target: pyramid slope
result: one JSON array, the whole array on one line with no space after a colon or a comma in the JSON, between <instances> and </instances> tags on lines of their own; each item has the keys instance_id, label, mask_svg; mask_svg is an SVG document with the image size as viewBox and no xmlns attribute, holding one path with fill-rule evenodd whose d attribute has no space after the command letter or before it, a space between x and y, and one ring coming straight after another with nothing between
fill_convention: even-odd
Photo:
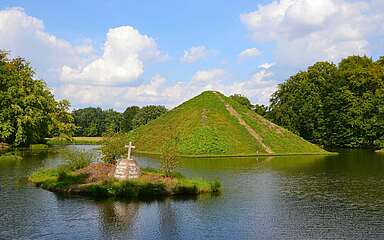
<instances>
[{"instance_id":1,"label":"pyramid slope","mask_svg":"<svg viewBox=\"0 0 384 240\"><path fill-rule=\"evenodd\" d=\"M328 153L319 147L306 141L300 137L283 128L276 125L220 93L211 91L206 91L180 105L157 119L152 121L146 125L139 127L130 133L130 137L135 143L137 150L142 152L159 153L161 148L165 141L176 135L179 139L178 147L180 155L231 155L235 156L263 154L268 155L295 154L307 154Z\"/></svg>"}]
</instances>

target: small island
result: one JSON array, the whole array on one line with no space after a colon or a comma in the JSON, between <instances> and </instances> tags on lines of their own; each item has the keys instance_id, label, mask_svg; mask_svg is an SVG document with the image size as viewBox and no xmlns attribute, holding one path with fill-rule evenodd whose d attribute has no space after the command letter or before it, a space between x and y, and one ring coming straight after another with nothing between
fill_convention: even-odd
<instances>
[{"instance_id":1,"label":"small island","mask_svg":"<svg viewBox=\"0 0 384 240\"><path fill-rule=\"evenodd\" d=\"M152 198L156 199L169 196L191 196L203 193L216 193L220 191L220 183L216 181L211 182L200 179L188 179L179 174L175 174L172 176L166 176L158 170L149 168L143 169L139 178L132 180L118 180L113 178L110 174L115 169L113 165L101 163L95 163L85 168L75 171L60 171L60 169L41 169L35 172L29 177L29 181L35 185L44 189L54 192L88 196L96 198L112 198L135 199L145 199Z\"/></svg>"},{"instance_id":2,"label":"small island","mask_svg":"<svg viewBox=\"0 0 384 240\"><path fill-rule=\"evenodd\" d=\"M144 168L140 169L135 161L130 158L130 153L132 146L130 142L127 159L122 159L114 163L104 162L91 163L93 156L86 152L75 151L67 155L65 163L56 168L42 168L34 172L28 177L29 182L36 186L53 192L87 196L99 199L109 198L113 198L133 200L147 200L156 199L173 196L187 197L205 193L216 193L220 192L221 184L219 181L208 181L196 178L189 179L174 171L175 161L174 157L166 159L166 164L162 163L162 169ZM133 172L131 163L134 163L134 167ZM173 161L173 164L168 164Z\"/></svg>"}]
</instances>

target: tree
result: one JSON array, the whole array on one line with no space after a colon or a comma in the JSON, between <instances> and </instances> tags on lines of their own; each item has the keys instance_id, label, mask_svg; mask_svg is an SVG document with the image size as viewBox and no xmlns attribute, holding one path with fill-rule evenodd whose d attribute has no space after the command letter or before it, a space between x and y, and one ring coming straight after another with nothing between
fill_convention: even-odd
<instances>
[{"instance_id":1,"label":"tree","mask_svg":"<svg viewBox=\"0 0 384 240\"><path fill-rule=\"evenodd\" d=\"M70 134L73 129L72 120L67 111L69 107L69 101L56 102L53 95L46 85L44 81L34 79L34 72L28 63L22 58L8 59L8 52L0 52L0 142L10 143L16 145L27 145L44 141L44 138L54 134L60 134L60 132Z\"/></svg>"},{"instance_id":2,"label":"tree","mask_svg":"<svg viewBox=\"0 0 384 240\"><path fill-rule=\"evenodd\" d=\"M112 109L108 109L110 110L103 111L103 134L107 134L116 133L121 131L121 125L123 120L122 115L121 113L117 112Z\"/></svg>"},{"instance_id":3,"label":"tree","mask_svg":"<svg viewBox=\"0 0 384 240\"><path fill-rule=\"evenodd\" d=\"M133 119L139 111L141 109L137 106L130 106L129 108L128 106L122 115L122 119L121 128L122 131L127 132L133 129Z\"/></svg>"},{"instance_id":4,"label":"tree","mask_svg":"<svg viewBox=\"0 0 384 240\"><path fill-rule=\"evenodd\" d=\"M178 139L177 137L173 137L171 138L165 142L161 149L161 157L160 168L163 173L167 176L171 176L173 172L174 172L178 165L177 157L178 147Z\"/></svg>"},{"instance_id":5,"label":"tree","mask_svg":"<svg viewBox=\"0 0 384 240\"><path fill-rule=\"evenodd\" d=\"M267 115L269 111L268 107L262 104L255 104L253 108L256 113L262 116L267 116Z\"/></svg>"},{"instance_id":6,"label":"tree","mask_svg":"<svg viewBox=\"0 0 384 240\"><path fill-rule=\"evenodd\" d=\"M105 130L105 128L103 124L103 111L102 109L98 107L99 108L87 107L89 108L77 109L79 110L74 110L72 114L74 118L74 122L77 127L78 125L78 127L75 132L76 137L77 136L101 136Z\"/></svg>"},{"instance_id":7,"label":"tree","mask_svg":"<svg viewBox=\"0 0 384 240\"><path fill-rule=\"evenodd\" d=\"M327 62L318 62L304 71L298 73L279 86L277 91L272 95L269 115L274 122L285 127L306 139L326 146L341 147L372 147L382 145L384 130L384 117L383 113L384 105L384 70L383 57L375 62L369 57L351 56L342 60L338 66Z\"/></svg>"},{"instance_id":8,"label":"tree","mask_svg":"<svg viewBox=\"0 0 384 240\"><path fill-rule=\"evenodd\" d=\"M239 94L233 94L235 95L231 95L230 98L234 100L244 106L250 109L252 109L253 106L252 105L250 101L246 96Z\"/></svg>"},{"instance_id":9,"label":"tree","mask_svg":"<svg viewBox=\"0 0 384 240\"><path fill-rule=\"evenodd\" d=\"M102 154L102 160L107 163L110 163L115 164L117 160L121 158L126 152L125 145L128 141L128 139L129 139L127 135L123 133L113 133L110 135L105 137L102 143L102 148L101 146Z\"/></svg>"},{"instance_id":10,"label":"tree","mask_svg":"<svg viewBox=\"0 0 384 240\"><path fill-rule=\"evenodd\" d=\"M142 125L144 125L153 120L157 118L168 111L167 110L164 106L160 106L150 105L142 108L139 111L134 117L132 121L134 128L136 128Z\"/></svg>"},{"instance_id":11,"label":"tree","mask_svg":"<svg viewBox=\"0 0 384 240\"><path fill-rule=\"evenodd\" d=\"M50 114L53 121L53 123L50 130L50 135L53 136L59 136L68 138L72 136L73 135L76 128L72 114L69 113L70 103L68 100L65 99L58 101L56 103L56 111Z\"/></svg>"}]
</instances>

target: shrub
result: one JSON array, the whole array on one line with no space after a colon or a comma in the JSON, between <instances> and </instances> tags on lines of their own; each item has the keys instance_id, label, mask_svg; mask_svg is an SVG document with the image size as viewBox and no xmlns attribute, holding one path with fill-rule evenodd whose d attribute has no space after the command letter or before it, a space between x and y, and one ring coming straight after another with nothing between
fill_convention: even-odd
<instances>
[{"instance_id":1,"label":"shrub","mask_svg":"<svg viewBox=\"0 0 384 240\"><path fill-rule=\"evenodd\" d=\"M127 135L123 133L116 133L107 137L103 140L101 150L102 148L102 160L107 163L110 163L115 164L118 159L123 155L126 153L125 144L127 143L127 139L128 139Z\"/></svg>"},{"instance_id":2,"label":"shrub","mask_svg":"<svg viewBox=\"0 0 384 240\"><path fill-rule=\"evenodd\" d=\"M166 141L161 150L161 163L160 161L161 167L160 166L161 170L166 176L171 176L173 172L174 172L178 165L177 156L177 147L178 139L176 138L171 138L170 140Z\"/></svg>"},{"instance_id":3,"label":"shrub","mask_svg":"<svg viewBox=\"0 0 384 240\"><path fill-rule=\"evenodd\" d=\"M82 150L67 150L67 149L63 152L63 156L65 160L65 162L62 167L72 171L83 168L89 165L95 157L95 154L92 152L90 152Z\"/></svg>"},{"instance_id":4,"label":"shrub","mask_svg":"<svg viewBox=\"0 0 384 240\"><path fill-rule=\"evenodd\" d=\"M211 185L211 191L214 192L219 192L221 188L221 182L218 180L216 180L212 182Z\"/></svg>"}]
</instances>

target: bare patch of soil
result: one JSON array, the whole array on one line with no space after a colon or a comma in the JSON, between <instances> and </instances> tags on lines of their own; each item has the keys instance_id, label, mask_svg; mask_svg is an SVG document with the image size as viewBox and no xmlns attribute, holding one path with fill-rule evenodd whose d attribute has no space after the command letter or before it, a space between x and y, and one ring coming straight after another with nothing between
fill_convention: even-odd
<instances>
[{"instance_id":1,"label":"bare patch of soil","mask_svg":"<svg viewBox=\"0 0 384 240\"><path fill-rule=\"evenodd\" d=\"M272 149L268 146L263 143L263 140L261 136L256 133L254 129L249 126L242 118L240 114L231 106L226 102L224 100L220 95L216 93L219 98L224 104L228 112L233 116L239 121L240 125L244 126L250 135L254 137L256 141L260 144L265 151L270 154L273 153Z\"/></svg>"},{"instance_id":2,"label":"bare patch of soil","mask_svg":"<svg viewBox=\"0 0 384 240\"><path fill-rule=\"evenodd\" d=\"M85 183L89 183L96 182L109 179L109 178L113 177L115 169L115 165L106 163L93 163L88 166L77 171L75 172L78 174L87 174L88 176L86 180L85 179Z\"/></svg>"},{"instance_id":3,"label":"bare patch of soil","mask_svg":"<svg viewBox=\"0 0 384 240\"><path fill-rule=\"evenodd\" d=\"M252 118L256 121L262 122L265 126L272 130L276 131L279 135L284 136L284 130L282 128L275 124L265 119L257 114L256 115L248 113L247 111L246 115Z\"/></svg>"}]
</instances>

